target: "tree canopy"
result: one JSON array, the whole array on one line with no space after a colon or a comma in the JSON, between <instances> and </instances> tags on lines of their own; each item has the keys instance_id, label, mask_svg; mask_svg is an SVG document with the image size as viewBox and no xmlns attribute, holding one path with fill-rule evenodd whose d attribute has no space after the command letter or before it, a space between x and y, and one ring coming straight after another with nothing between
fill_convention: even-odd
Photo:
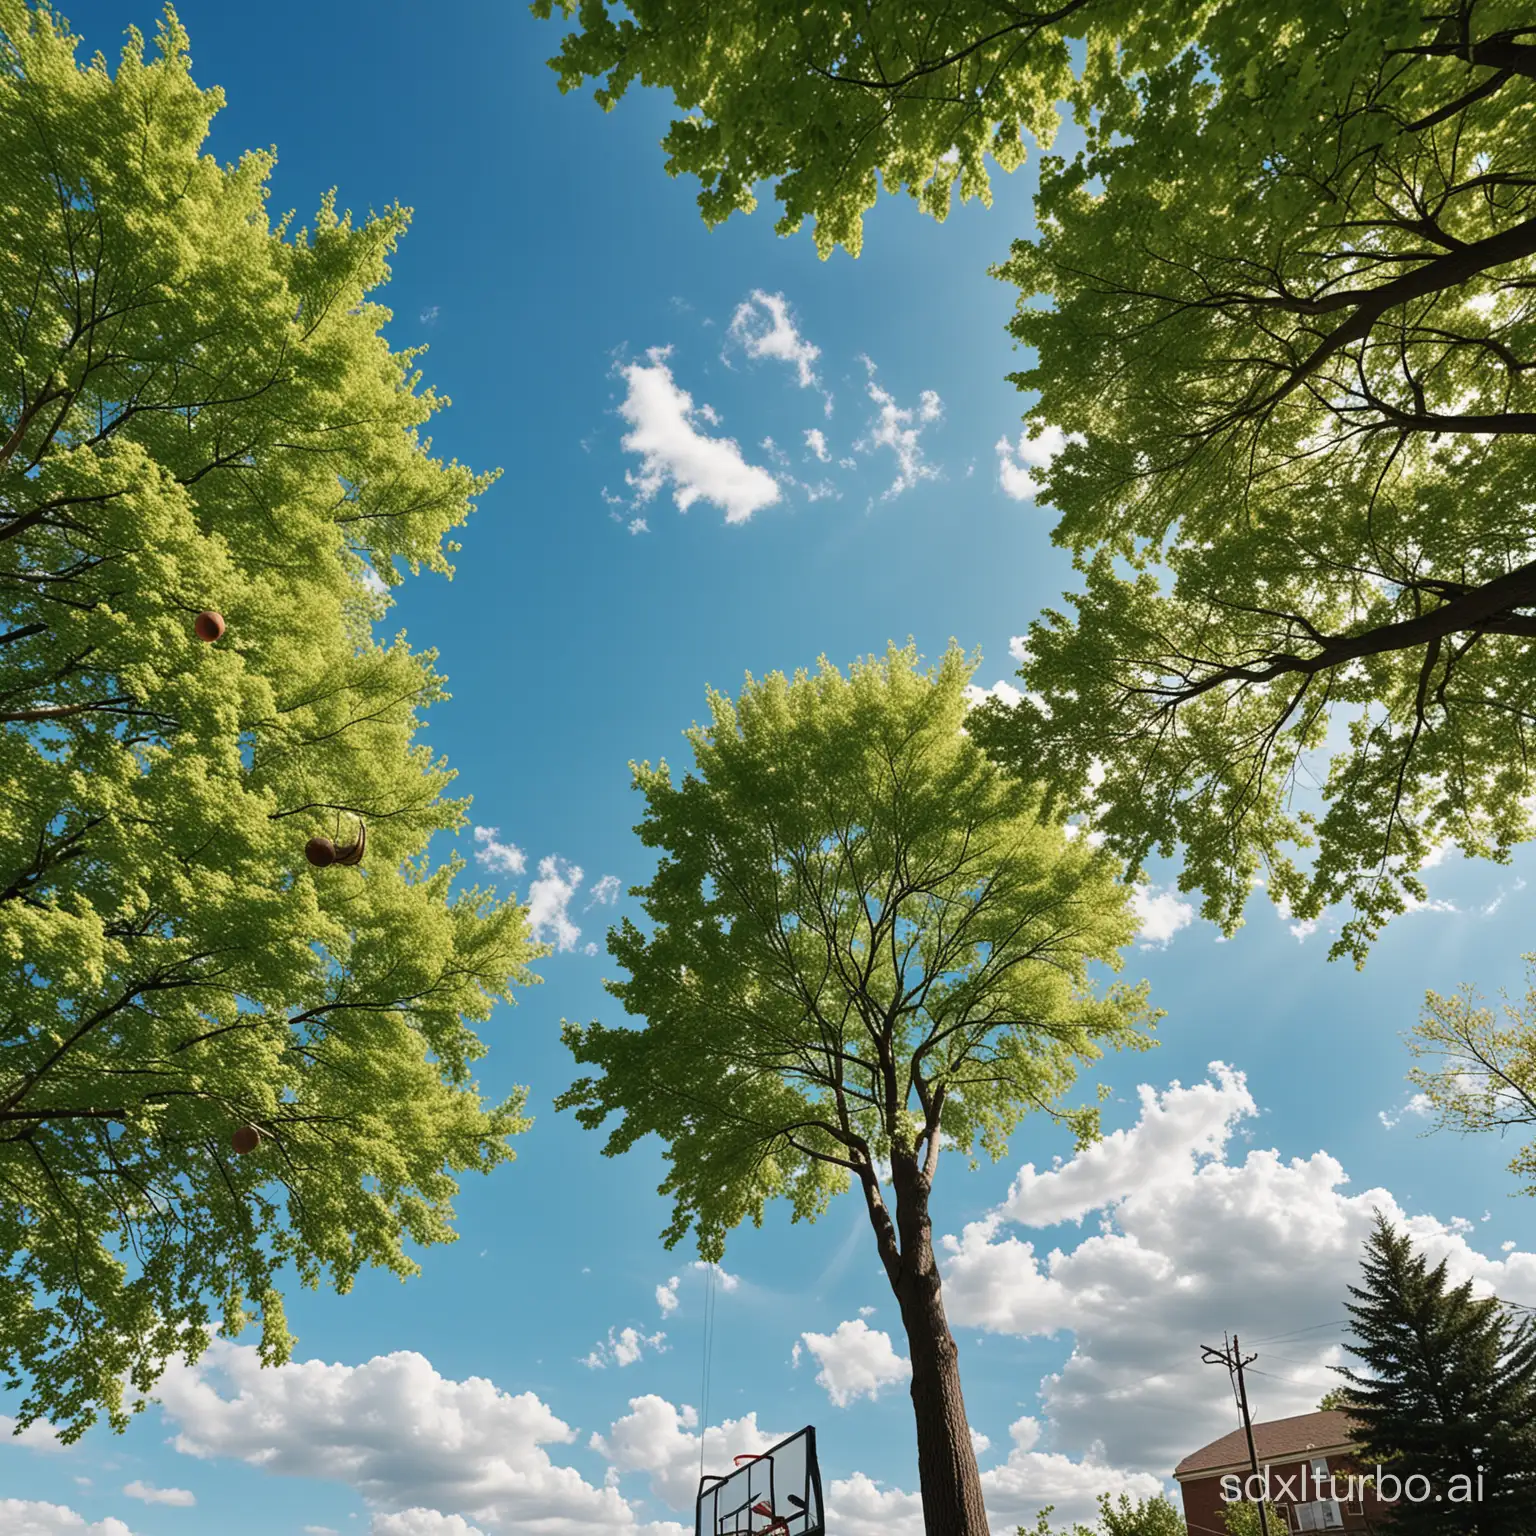
<instances>
[{"instance_id":1,"label":"tree canopy","mask_svg":"<svg viewBox=\"0 0 1536 1536\"><path fill-rule=\"evenodd\" d=\"M420 707L446 696L431 653L373 639L403 565L451 574L443 543L493 477L436 459L417 431L443 404L379 332L389 312L370 300L408 216L397 207L356 226L326 197L311 230L267 219L267 152L222 166L200 149L221 96L192 83L184 33L169 11L152 54L134 32L114 74L100 56L79 66L75 42L46 9L0 0L0 1380L26 1390L21 1425L46 1416L74 1438L104 1409L121 1428L125 1386L148 1392L169 1356L200 1353L214 1318L232 1332L259 1313L264 1359L287 1356L280 1275L346 1290L363 1264L414 1272L410 1247L450 1240L455 1171L487 1170L510 1157L523 1095L484 1104L471 1076L484 1047L473 1031L535 956L522 911L478 889L451 891L461 861L430 865L428 841L464 823L464 802L443 797L453 773L416 737ZM363 861L311 866L307 839L354 843Z\"/></svg>"},{"instance_id":2,"label":"tree canopy","mask_svg":"<svg viewBox=\"0 0 1536 1536\"><path fill-rule=\"evenodd\" d=\"M1094 1527L1076 1521L1070 1531L1056 1532L1051 1523L1054 1507L1048 1506L1039 1511L1034 1529L1020 1525L1016 1536L1188 1536L1185 1521L1172 1502L1163 1493L1136 1500L1123 1491L1117 1499L1105 1492L1098 1497L1099 1519Z\"/></svg>"},{"instance_id":3,"label":"tree canopy","mask_svg":"<svg viewBox=\"0 0 1536 1536\"><path fill-rule=\"evenodd\" d=\"M1024 163L1027 134L1048 146L1058 126L1058 104L1069 97L1084 112L1091 98L1074 72L1069 40L1086 42L1092 80L1112 67L1118 38L1124 66L1141 68L1170 57L1196 33L1211 1L1150 8L1135 0L1070 0L1048 7L960 0L916 18L899 0L873 0L857 8L809 7L786 0L734 0L700 9L665 0L534 1L535 17L578 16L579 30L566 36L552 64L564 93L596 80L595 100L609 111L635 82L670 90L681 113L663 140L669 175L694 175L702 185L698 206L711 226L756 207L755 186L772 178L784 212L776 228L788 235L813 218L816 247L824 259L840 246L860 254L863 214L876 203L880 187L907 191L929 215L944 219L955 191L990 204L989 158L1007 172Z\"/></svg>"},{"instance_id":4,"label":"tree canopy","mask_svg":"<svg viewBox=\"0 0 1536 1536\"><path fill-rule=\"evenodd\" d=\"M1134 870L1152 853L1184 852L1183 889L1204 892L1204 914L1231 933L1258 878L1291 915L1312 922L1332 903L1349 909L1332 954L1362 960L1385 920L1425 895L1416 873L1437 842L1499 860L1527 836L1536 556L1531 544L1533 189L1536 35L1513 0L1422 7L1405 0L1223 0L1183 7L1082 0L1046 10L962 2L924 19L889 3L828 13L772 4L696 8L639 0L628 20L587 4L553 64L565 91L594 78L607 108L635 81L670 89L684 114L667 135L668 171L699 176L706 220L753 207L753 185L777 176L786 234L814 216L819 250L856 250L881 177L942 218L952 194L987 195L986 156L1008 170L1022 161L1024 131L1048 146L1065 103L1085 132L1081 152L1042 159L1036 238L1018 241L997 274L1021 289L1013 335L1036 356L1014 379L1029 395L1032 430L1065 434L1038 498L1060 509L1056 541L1073 550L1087 587L1032 626L1019 706L994 705L975 730L991 751L1080 804L1098 771L1099 828ZM1295 802L1297 787L1320 787L1323 807Z\"/></svg>"},{"instance_id":5,"label":"tree canopy","mask_svg":"<svg viewBox=\"0 0 1536 1536\"><path fill-rule=\"evenodd\" d=\"M1526 954L1528 985L1522 1009L1511 1005L1506 997L1500 1015L1482 1005L1473 987L1464 987L1451 996L1428 991L1424 1011L1408 1041L1417 1063L1410 1071L1410 1079L1426 1096L1437 1115L1439 1127L1468 1133L1536 1128L1536 954ZM1510 1158L1509 1170L1525 1182L1523 1193L1536 1196L1536 1141L1528 1141Z\"/></svg>"},{"instance_id":6,"label":"tree canopy","mask_svg":"<svg viewBox=\"0 0 1536 1536\"><path fill-rule=\"evenodd\" d=\"M1204 914L1231 932L1257 877L1300 920L1338 902L1350 910L1332 953L1361 959L1385 920L1425 894L1415 872L1439 842L1499 860L1531 832L1528 728L1536 698L1536 545L1531 542L1536 171L1529 152L1536 119L1536 47L1514 43L1514 8L1487 4L1436 20L1432 43L1415 9L1376 3L1305 11L1271 40L1245 30L1236 5L1210 22L1201 48L1133 83L1081 155L1043 168L1036 240L1018 242L1001 273L1022 290L1013 333L1037 358L1015 381L1036 397L1029 419L1071 433L1043 483L1087 586L1031 626L1018 708L990 710L977 735L1007 761L1033 764L1061 795L1082 798L1097 767L1098 828L1134 868L1153 851L1184 850L1183 889L1205 892ZM1503 53L1474 43L1505 27ZM1317 787L1325 809L1295 802ZM1317 846L1308 868L1293 853Z\"/></svg>"},{"instance_id":7,"label":"tree canopy","mask_svg":"<svg viewBox=\"0 0 1536 1536\"><path fill-rule=\"evenodd\" d=\"M857 1182L909 1341L924 1519L931 1536L985 1533L985 1512L932 1241L928 1202L944 1148L999 1157L1024 1113L1038 1107L1092 1138L1098 1110L1061 1104L1079 1067L1109 1047L1148 1044L1145 985L1092 989L1090 963L1114 966L1137 925L1113 858L1041 813L1038 789L996 767L964 733L971 662L954 646L931 673L919 672L913 648L854 665L748 682L738 700L710 691L711 724L688 731L696 766L677 783L666 763L632 769L647 808L639 836L664 855L650 884L635 889L650 931L625 918L607 945L628 976L604 983L638 1025L566 1024L564 1037L579 1062L597 1068L555 1101L592 1129L617 1114L603 1150L617 1156L651 1133L662 1139L673 1211L668 1246L694 1233L702 1258L719 1261L730 1229L782 1198L796 1220L817 1218L833 1196Z\"/></svg>"},{"instance_id":8,"label":"tree canopy","mask_svg":"<svg viewBox=\"0 0 1536 1536\"><path fill-rule=\"evenodd\" d=\"M996 769L961 731L973 662L953 647L930 677L917 670L915 650L893 650L852 667L748 681L738 701L710 690L711 725L687 731L697 767L676 784L667 763L633 765L634 783L647 802L639 837L665 854L650 885L635 888L651 932L627 918L609 934L608 950L629 974L604 986L643 1027L567 1024L564 1034L578 1061L600 1067L556 1101L591 1128L618 1112L606 1149L613 1156L654 1132L668 1145L669 1246L695 1230L701 1256L718 1261L729 1230L783 1196L797 1219L812 1218L855 1176L878 1203L880 1163L922 1151L928 1178L938 1166L940 1143L997 1157L1029 1107L1046 1107L1072 1125L1084 1143L1095 1138L1098 1110L1060 1107L1080 1062L1097 1059L1104 1046L1146 1045L1145 985L1091 993L1088 961L1115 966L1136 925L1112 859L1054 823L1038 821L1039 791Z\"/></svg>"}]
</instances>

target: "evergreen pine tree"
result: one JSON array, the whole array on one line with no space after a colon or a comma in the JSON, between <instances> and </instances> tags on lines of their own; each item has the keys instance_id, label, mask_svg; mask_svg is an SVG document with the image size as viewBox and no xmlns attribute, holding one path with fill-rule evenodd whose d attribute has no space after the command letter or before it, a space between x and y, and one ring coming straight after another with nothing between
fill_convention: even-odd
<instances>
[{"instance_id":1,"label":"evergreen pine tree","mask_svg":"<svg viewBox=\"0 0 1536 1536\"><path fill-rule=\"evenodd\" d=\"M1379 1216L1365 1250L1362 1287L1348 1287L1355 1303L1348 1305L1358 1342L1347 1348L1362 1364L1362 1374L1345 1369L1347 1408L1359 1423L1360 1460L1401 1480L1427 1478L1429 1494L1419 1482L1393 1511L1393 1536L1528 1536L1536 1527L1536 1329L1529 1320L1517 1322L1496 1298L1474 1299L1471 1281L1451 1289L1444 1260L1432 1270L1409 1238Z\"/></svg>"}]
</instances>

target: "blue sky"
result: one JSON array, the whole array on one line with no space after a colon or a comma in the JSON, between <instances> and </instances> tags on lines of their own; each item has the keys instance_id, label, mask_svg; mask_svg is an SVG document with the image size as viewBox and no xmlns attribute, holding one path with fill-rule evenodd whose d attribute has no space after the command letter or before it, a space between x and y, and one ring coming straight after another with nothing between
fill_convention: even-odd
<instances>
[{"instance_id":1,"label":"blue sky","mask_svg":"<svg viewBox=\"0 0 1536 1536\"><path fill-rule=\"evenodd\" d=\"M808 237L776 238L770 209L707 232L687 184L662 174L663 99L638 95L611 114L559 95L545 63L559 35L515 5L184 0L197 80L229 93L210 148L222 158L275 143L274 209L309 214L329 186L357 213L398 200L416 211L386 294L396 345L430 344L426 377L455 402L434 428L438 451L504 473L466 529L455 581L408 579L388 627L439 650L453 698L431 710L423 736L450 759L475 806L460 851L537 910L558 950L537 967L544 979L488 1025L487 1094L528 1083L535 1121L513 1166L464 1189L457 1245L428 1253L418 1280L365 1276L350 1296L292 1295L295 1364L261 1373L242 1343L169 1377L161 1399L121 1438L100 1429L66 1452L40 1431L0 1446L0 1529L29 1533L434 1536L691 1531L703 1379L704 1274L657 1239L667 1218L656 1146L617 1161L549 1102L575 1075L557 1035L561 1018L613 1018L601 939L626 902L605 898L650 876L627 762L687 755L679 732L705 714L704 686L868 653L910 636L935 659L951 637L983 650L982 685L1013 676L1008 644L1072 579L1014 452L1024 402L1009 383L1011 291L985 273L1030 226L1030 168L939 227L896 198L869 217L864 256L819 262ZM1406 1219L1428 1248L1511 1299L1536 1303L1536 1235L1497 1141L1430 1137L1408 1104L1403 1043L1428 987L1522 991L1533 861L1525 851L1506 869L1448 858L1429 873L1432 903L1389 928L1363 973L1326 961L1327 930L1300 937L1259 896L1237 938L1219 944L1157 870L1126 976L1147 976L1166 1017L1157 1051L1106 1062L1108 1143L1080 1157L1049 1124L1026 1125L1000 1165L942 1169L934 1216L994 1529L1008 1530L1044 1503L1082 1517L1099 1489L1154 1489L1181 1456L1232 1427L1231 1395L1197 1348L1233 1329L1260 1344L1253 1403L1261 1418L1308 1410L1329 1383L1344 1293L1375 1206ZM815 1421L838 1536L921 1530L902 1334L859 1206L846 1201L809 1229L781 1214L732 1238L718 1286L705 1464ZM142 0L91 0L67 8L87 53L156 18Z\"/></svg>"}]
</instances>

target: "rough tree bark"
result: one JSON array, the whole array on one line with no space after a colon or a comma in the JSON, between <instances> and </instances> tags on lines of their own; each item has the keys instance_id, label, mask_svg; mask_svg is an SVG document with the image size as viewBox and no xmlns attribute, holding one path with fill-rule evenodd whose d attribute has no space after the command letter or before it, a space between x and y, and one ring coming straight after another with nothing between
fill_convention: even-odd
<instances>
[{"instance_id":1,"label":"rough tree bark","mask_svg":"<svg viewBox=\"0 0 1536 1536\"><path fill-rule=\"evenodd\" d=\"M872 1172L862 1179L885 1270L897 1301L907 1339L912 1368L911 1394L916 1424L919 1478L926 1536L990 1536L981 1483L962 1392L957 1349L943 1306L941 1279L933 1251L929 1199L933 1178L912 1150L893 1148L891 1175L896 1207L894 1223Z\"/></svg>"}]
</instances>

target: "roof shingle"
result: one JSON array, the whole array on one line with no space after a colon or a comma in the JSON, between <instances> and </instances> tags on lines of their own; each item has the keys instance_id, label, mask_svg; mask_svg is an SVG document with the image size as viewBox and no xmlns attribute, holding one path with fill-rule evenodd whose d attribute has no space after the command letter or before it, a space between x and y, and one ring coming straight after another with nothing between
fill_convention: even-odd
<instances>
[{"instance_id":1,"label":"roof shingle","mask_svg":"<svg viewBox=\"0 0 1536 1536\"><path fill-rule=\"evenodd\" d=\"M1310 1452L1349 1445L1354 1437L1353 1424L1347 1412L1326 1410L1252 1425L1255 1449L1260 1465L1302 1459ZM1248 1462L1248 1450L1245 1432L1239 1428L1184 1458L1174 1470L1177 1478Z\"/></svg>"}]
</instances>

